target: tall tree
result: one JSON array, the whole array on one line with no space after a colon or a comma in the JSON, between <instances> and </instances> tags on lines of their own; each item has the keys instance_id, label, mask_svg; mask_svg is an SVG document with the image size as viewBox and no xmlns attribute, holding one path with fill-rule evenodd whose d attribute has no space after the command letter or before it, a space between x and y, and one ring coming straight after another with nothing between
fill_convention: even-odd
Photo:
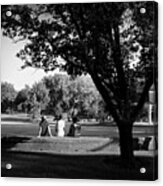
<instances>
[{"instance_id":1,"label":"tall tree","mask_svg":"<svg viewBox=\"0 0 163 186\"><path fill-rule=\"evenodd\" d=\"M51 113L55 115L57 115L62 112L66 112L70 114L71 116L71 111L73 110L74 106L77 106L78 112L78 116L81 117L97 117L99 110L102 109L103 105L104 105L101 97L89 76L83 76L77 77L74 79L67 75L63 74L56 74L53 76L45 77L43 80L44 83L49 92L50 102L49 102L47 110ZM78 101L76 105L75 100L79 100Z\"/></svg>"},{"instance_id":2,"label":"tall tree","mask_svg":"<svg viewBox=\"0 0 163 186\"><path fill-rule=\"evenodd\" d=\"M45 84L47 91L48 89L49 94L48 95L50 99L50 101L47 107L47 110L52 114L55 116L57 116L61 114L61 113L65 111L65 107L64 94L65 89L64 88L65 82L67 78L67 76L60 74L56 74L53 76L45 77L43 80L44 86Z\"/></svg>"},{"instance_id":3,"label":"tall tree","mask_svg":"<svg viewBox=\"0 0 163 186\"><path fill-rule=\"evenodd\" d=\"M34 96L35 94L36 99L35 97L35 101L38 105L40 110L45 110L50 100L49 95L49 91L46 87L44 83L41 81L42 82L35 83L32 87L31 91Z\"/></svg>"},{"instance_id":4,"label":"tall tree","mask_svg":"<svg viewBox=\"0 0 163 186\"><path fill-rule=\"evenodd\" d=\"M132 128L133 124L142 108L148 94L148 90L155 80L154 76L157 74L157 4L154 2L130 2L123 3L119 2L117 3L104 3L74 4L40 5L32 5L2 6L2 26L4 35L8 36L16 41L23 39L29 40L24 49L20 51L18 55L24 62L23 68L27 66L31 66L35 68L41 68L46 71L53 70L58 67L62 70L66 70L70 74L74 76L84 73L89 73L95 85L102 96L119 129L120 139L120 148L122 158L126 160L131 161L133 157ZM142 87L141 94L137 95L137 90L135 85L138 79L144 79L144 83Z\"/></svg>"},{"instance_id":5,"label":"tall tree","mask_svg":"<svg viewBox=\"0 0 163 186\"><path fill-rule=\"evenodd\" d=\"M29 112L28 103L30 88L30 87L26 85L24 89L20 90L17 94L16 99L15 97L14 103L17 108L17 110L19 110L18 108L22 109L20 110L24 112Z\"/></svg>"},{"instance_id":6,"label":"tall tree","mask_svg":"<svg viewBox=\"0 0 163 186\"><path fill-rule=\"evenodd\" d=\"M102 110L104 106L104 103L99 93L94 85L90 76L79 76L81 77L76 77L75 80L69 80L69 83L66 84L65 89L66 90L65 94L65 98L68 98L68 106L70 110L74 110L73 109L75 106L78 111L78 115L82 117L93 118L94 118L98 117L100 108Z\"/></svg>"}]
</instances>

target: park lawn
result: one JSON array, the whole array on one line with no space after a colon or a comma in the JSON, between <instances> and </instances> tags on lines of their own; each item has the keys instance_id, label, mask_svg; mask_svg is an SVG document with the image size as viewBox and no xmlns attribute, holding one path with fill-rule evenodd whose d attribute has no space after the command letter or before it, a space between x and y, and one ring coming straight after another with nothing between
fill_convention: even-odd
<instances>
[{"instance_id":1,"label":"park lawn","mask_svg":"<svg viewBox=\"0 0 163 186\"><path fill-rule=\"evenodd\" d=\"M47 178L59 178L90 179L118 179L123 180L121 179L132 180L154 180L153 169L154 169L153 162L153 158L149 157L148 158L144 157L140 157L136 158L138 166L131 169L123 167L120 160L119 156L113 155L84 155L86 156L80 155L56 155L40 153L35 153L9 152L11 153L5 152L2 157L2 177L24 177ZM10 171L5 168L6 163L12 163L13 168ZM147 171L144 175L140 173L140 167L145 167Z\"/></svg>"},{"instance_id":2,"label":"park lawn","mask_svg":"<svg viewBox=\"0 0 163 186\"><path fill-rule=\"evenodd\" d=\"M35 137L38 135L38 124L35 124L24 122L24 117L26 122L26 117L22 116L20 121L25 123L23 124L17 123L17 119L13 118L8 121L7 116L5 121L10 123L2 124L1 128L2 146L2 165L2 176L7 177L30 177L53 178L76 178L83 179L81 178L90 179L123 179L146 180L154 180L155 178L154 172L157 173L156 164L157 166L157 156L153 152L143 151L140 153L136 150L136 166L131 168L127 168L120 159L118 142L117 138L118 134L116 126L100 126L95 125L83 126L81 133L82 137L78 138L74 138L66 137L62 139L54 137L55 138L43 138L39 139ZM134 136L150 136L157 135L157 131L155 128L147 126L134 126ZM13 167L10 171L6 169L6 163L11 163ZM146 170L145 174L140 173L140 168L145 166ZM55 127L52 125L52 131L55 135Z\"/></svg>"},{"instance_id":3,"label":"park lawn","mask_svg":"<svg viewBox=\"0 0 163 186\"><path fill-rule=\"evenodd\" d=\"M42 138L42 139L27 137L10 137L6 138L2 138L2 177L31 177L52 178L56 178L95 179L123 179L146 180L153 180L154 178L153 172L155 167L155 156L136 156L136 165L131 168L126 167L121 161L119 156L116 150L113 154L108 153L108 148L112 148L112 152L116 145L116 149L118 145L109 139L99 138L58 138ZM7 163L12 163L12 169L8 171L5 167ZM145 174L140 173L140 168L144 166L147 170Z\"/></svg>"}]
</instances>

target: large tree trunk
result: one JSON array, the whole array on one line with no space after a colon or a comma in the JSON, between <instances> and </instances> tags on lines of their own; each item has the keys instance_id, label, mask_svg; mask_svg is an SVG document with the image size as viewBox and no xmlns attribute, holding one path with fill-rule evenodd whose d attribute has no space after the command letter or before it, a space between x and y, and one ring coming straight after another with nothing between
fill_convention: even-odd
<instances>
[{"instance_id":1,"label":"large tree trunk","mask_svg":"<svg viewBox=\"0 0 163 186\"><path fill-rule=\"evenodd\" d=\"M129 122L120 122L122 123L118 123L119 134L120 150L122 160L126 163L128 163L128 165L131 165L133 162L133 157L134 159L133 152L133 142L132 131L132 127L133 125Z\"/></svg>"},{"instance_id":2,"label":"large tree trunk","mask_svg":"<svg viewBox=\"0 0 163 186\"><path fill-rule=\"evenodd\" d=\"M118 111L117 113L118 108L114 104L112 101L113 98L111 97L107 89L102 83L100 79L98 77L95 70L90 72L92 78L96 86L103 98L106 104L108 105L109 109L110 112L114 119L117 123L118 129L119 129L120 147L121 157L124 162L129 162L127 163L132 164L134 158L133 153L133 146L132 129L133 124L131 121L127 120L128 121L121 119L123 120L118 119L120 118Z\"/></svg>"}]
</instances>

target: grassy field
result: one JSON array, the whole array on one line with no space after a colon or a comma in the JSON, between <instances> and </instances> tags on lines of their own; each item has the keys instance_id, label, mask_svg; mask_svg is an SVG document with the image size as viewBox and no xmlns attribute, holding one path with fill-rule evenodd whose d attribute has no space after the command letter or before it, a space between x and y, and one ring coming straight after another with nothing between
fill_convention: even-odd
<instances>
[{"instance_id":1,"label":"grassy field","mask_svg":"<svg viewBox=\"0 0 163 186\"><path fill-rule=\"evenodd\" d=\"M38 125L39 121L32 122L29 117L28 118L26 114L20 114L16 115L2 115L1 117L1 121L2 127L1 125L2 132L2 136L20 135L29 136L37 136L38 132ZM113 122L107 123L98 123L84 122L86 123L81 123L81 136L90 136L109 137L118 137L118 130L116 126ZM133 136L136 137L156 136L157 136L157 126L141 125L135 125L133 128ZM48 119L51 125L53 135L55 135L55 122L54 122L52 117L48 117ZM66 123L66 134L68 133L69 129L70 123Z\"/></svg>"},{"instance_id":2,"label":"grassy field","mask_svg":"<svg viewBox=\"0 0 163 186\"><path fill-rule=\"evenodd\" d=\"M81 131L81 137L77 138L72 138L68 137L62 138L36 138L38 131L38 124L34 123L33 124L25 117L13 116L2 120L1 130L2 156L2 176L7 177L37 177L54 178L97 179L123 179L146 180L154 180L157 166L157 155L152 151L135 151L135 166L128 168L121 160L119 154L118 132L116 127L113 125L107 125L107 126L95 124L90 125L84 124ZM152 136L156 134L156 128L147 126L135 126L133 131L134 137ZM140 173L140 168L145 166L146 170L145 174ZM12 163L12 169L6 169L6 164ZM54 127L52 124L52 131L55 137ZM68 132L69 125L67 125L67 130Z\"/></svg>"}]
</instances>

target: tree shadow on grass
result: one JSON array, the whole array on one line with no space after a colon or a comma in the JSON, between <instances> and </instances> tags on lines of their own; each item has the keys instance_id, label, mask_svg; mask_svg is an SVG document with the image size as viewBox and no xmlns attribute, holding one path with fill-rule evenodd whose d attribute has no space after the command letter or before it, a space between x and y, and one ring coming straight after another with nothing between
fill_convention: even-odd
<instances>
[{"instance_id":1,"label":"tree shadow on grass","mask_svg":"<svg viewBox=\"0 0 163 186\"><path fill-rule=\"evenodd\" d=\"M22 137L14 136L12 137L3 137L1 140L1 146L2 150L6 150L12 148L13 147L18 143L23 143L31 139L30 137Z\"/></svg>"},{"instance_id":2,"label":"tree shadow on grass","mask_svg":"<svg viewBox=\"0 0 163 186\"><path fill-rule=\"evenodd\" d=\"M131 168L126 168L121 161L120 156L116 155L80 155L52 154L41 152L27 152L5 151L5 149L2 153L2 170L1 172L3 177L21 177L44 178L52 178L83 179L99 179L106 180L110 179L115 180L154 180L157 176L157 157L148 157L140 156L135 158L135 160L138 165L139 166ZM10 162L12 165L12 170L6 170L5 165ZM146 171L144 174L140 173L140 168L145 167Z\"/></svg>"},{"instance_id":3,"label":"tree shadow on grass","mask_svg":"<svg viewBox=\"0 0 163 186\"><path fill-rule=\"evenodd\" d=\"M119 144L119 139L117 138L111 138L110 141L102 145L95 148L88 150L92 152L97 152L104 149L109 146L115 144Z\"/></svg>"}]
</instances>

